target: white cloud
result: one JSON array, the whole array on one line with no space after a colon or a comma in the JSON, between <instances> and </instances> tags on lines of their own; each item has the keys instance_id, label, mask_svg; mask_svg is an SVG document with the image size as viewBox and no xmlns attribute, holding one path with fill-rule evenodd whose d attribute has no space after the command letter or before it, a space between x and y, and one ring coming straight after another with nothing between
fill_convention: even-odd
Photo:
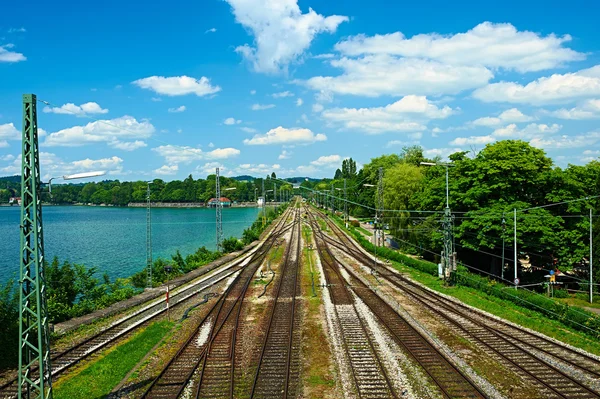
<instances>
[{"instance_id":1,"label":"white cloud","mask_svg":"<svg viewBox=\"0 0 600 399\"><path fill-rule=\"evenodd\" d=\"M152 96L151 101L155 102L159 102L163 100L162 99L158 97L153 97Z\"/></svg>"},{"instance_id":2,"label":"white cloud","mask_svg":"<svg viewBox=\"0 0 600 399\"><path fill-rule=\"evenodd\" d=\"M322 104L320 104L316 103L318 104L313 104L312 109L312 111L318 113L322 111L323 111L324 107Z\"/></svg>"},{"instance_id":3,"label":"white cloud","mask_svg":"<svg viewBox=\"0 0 600 399\"><path fill-rule=\"evenodd\" d=\"M289 91L282 91L284 92L280 92L272 94L272 97L275 98L282 98L295 96L293 95L295 94Z\"/></svg>"},{"instance_id":4,"label":"white cloud","mask_svg":"<svg viewBox=\"0 0 600 399\"><path fill-rule=\"evenodd\" d=\"M424 156L428 158L432 158L439 157L442 159L447 159L448 156L454 153L462 151L462 149L460 148L435 148L431 149L427 149L423 151Z\"/></svg>"},{"instance_id":5,"label":"white cloud","mask_svg":"<svg viewBox=\"0 0 600 399\"><path fill-rule=\"evenodd\" d=\"M503 112L497 117L485 117L477 119L472 122L472 125L479 126L488 126L490 127L497 126L504 123L525 122L532 121L534 118L523 114L522 112L515 108L512 108Z\"/></svg>"},{"instance_id":6,"label":"white cloud","mask_svg":"<svg viewBox=\"0 0 600 399\"><path fill-rule=\"evenodd\" d=\"M159 168L154 170L154 174L161 175L173 175L177 173L178 171L178 165L164 165Z\"/></svg>"},{"instance_id":7,"label":"white cloud","mask_svg":"<svg viewBox=\"0 0 600 399\"><path fill-rule=\"evenodd\" d=\"M417 144L417 142L413 141L392 140L391 140L386 143L385 147L388 148L399 146L408 146Z\"/></svg>"},{"instance_id":8,"label":"white cloud","mask_svg":"<svg viewBox=\"0 0 600 399\"><path fill-rule=\"evenodd\" d=\"M0 141L1 141L7 144L4 146L8 146L7 140L20 140L21 138L21 132L19 132L16 128L13 123L6 123L8 124L4 124L0 125ZM39 134L40 129L38 127L38 136Z\"/></svg>"},{"instance_id":9,"label":"white cloud","mask_svg":"<svg viewBox=\"0 0 600 399\"><path fill-rule=\"evenodd\" d=\"M303 104L303 100L302 98L298 98L296 101L296 106L302 106Z\"/></svg>"},{"instance_id":10,"label":"white cloud","mask_svg":"<svg viewBox=\"0 0 600 399\"><path fill-rule=\"evenodd\" d=\"M111 147L125 151L133 151L140 148L146 147L147 145L144 141L136 140L137 141L129 142L122 142L118 141L110 142L109 144Z\"/></svg>"},{"instance_id":11,"label":"white cloud","mask_svg":"<svg viewBox=\"0 0 600 399\"><path fill-rule=\"evenodd\" d=\"M192 77L184 76L167 77L159 76L152 76L145 78L136 80L131 83L134 84L140 87L140 88L149 89L159 94L171 96L175 96L191 94L195 94L198 96L204 96L216 93L222 90L219 86L212 86L209 78L203 76L199 80Z\"/></svg>"},{"instance_id":12,"label":"white cloud","mask_svg":"<svg viewBox=\"0 0 600 399\"><path fill-rule=\"evenodd\" d=\"M42 179L45 181L52 177L94 170L104 170L111 174L122 170L122 165L123 161L121 158L114 156L108 158L76 160L71 162L65 161L53 153L44 152L40 152L39 156L40 162L40 168L43 174ZM21 154L16 157L12 156L12 161L9 165L0 169L0 174L16 174L20 172L21 164ZM9 162L11 159L5 159Z\"/></svg>"},{"instance_id":13,"label":"white cloud","mask_svg":"<svg viewBox=\"0 0 600 399\"><path fill-rule=\"evenodd\" d=\"M12 44L6 44L4 45L0 45L0 62L16 62L25 61L27 58L21 53L14 52L8 49L11 49L15 46Z\"/></svg>"},{"instance_id":14,"label":"white cloud","mask_svg":"<svg viewBox=\"0 0 600 399\"><path fill-rule=\"evenodd\" d=\"M336 44L335 49L346 55L355 56L370 54L382 54L414 58L430 59L453 65L481 65L493 68L504 68L524 72L537 71L559 67L568 62L586 59L584 54L562 46L571 40L571 35L557 36L551 33L545 37L537 33L526 31L518 31L511 23L499 23L483 22L467 32L450 35L441 35L436 33L416 35L408 39L400 32L374 36L356 35Z\"/></svg>"},{"instance_id":15,"label":"white cloud","mask_svg":"<svg viewBox=\"0 0 600 399\"><path fill-rule=\"evenodd\" d=\"M340 155L329 155L327 156L321 156L317 159L311 162L310 164L316 166L327 166L331 167L332 166L341 164L341 163L343 159Z\"/></svg>"},{"instance_id":16,"label":"white cloud","mask_svg":"<svg viewBox=\"0 0 600 399\"><path fill-rule=\"evenodd\" d=\"M26 29L23 27L19 27L21 28L8 28L10 29L6 32L10 34L15 33L22 33L26 32Z\"/></svg>"},{"instance_id":17,"label":"white cloud","mask_svg":"<svg viewBox=\"0 0 600 399\"><path fill-rule=\"evenodd\" d=\"M301 117L301 121L305 123L309 123L310 121L307 116L306 114L302 114ZM298 120L297 123L299 122Z\"/></svg>"},{"instance_id":18,"label":"white cloud","mask_svg":"<svg viewBox=\"0 0 600 399\"><path fill-rule=\"evenodd\" d=\"M85 170L91 170L96 169L105 170L114 169L119 167L123 161L122 159L116 156L112 156L114 157L94 160L88 158L83 160L77 161L72 162L75 168Z\"/></svg>"},{"instance_id":19,"label":"white cloud","mask_svg":"<svg viewBox=\"0 0 600 399\"><path fill-rule=\"evenodd\" d=\"M88 102L78 106L72 103L67 103L59 107L52 107L46 106L42 109L44 113L67 114L72 114L77 116L82 117L94 114L105 114L110 111L107 109L103 109L100 105L95 102Z\"/></svg>"},{"instance_id":20,"label":"white cloud","mask_svg":"<svg viewBox=\"0 0 600 399\"><path fill-rule=\"evenodd\" d=\"M477 145L483 145L491 143L497 140L490 135L486 136L478 136L462 137L458 137L451 141L448 145L454 146Z\"/></svg>"},{"instance_id":21,"label":"white cloud","mask_svg":"<svg viewBox=\"0 0 600 399\"><path fill-rule=\"evenodd\" d=\"M206 29L205 34L210 33L214 33L218 30L215 28L211 28L207 30Z\"/></svg>"},{"instance_id":22,"label":"white cloud","mask_svg":"<svg viewBox=\"0 0 600 399\"><path fill-rule=\"evenodd\" d=\"M147 121L138 122L135 118L126 115L122 117L110 120L103 120L91 122L84 126L76 126L68 128L49 134L46 138L44 144L50 146L57 146L74 147L89 144L107 143L118 148L118 145L125 146L133 144L127 144L119 143L125 140L149 138L154 133L155 129L153 125Z\"/></svg>"},{"instance_id":23,"label":"white cloud","mask_svg":"<svg viewBox=\"0 0 600 399\"><path fill-rule=\"evenodd\" d=\"M436 61L411 58L403 58L382 54L365 56L360 58L342 58L329 61L332 66L344 70L340 76L319 76L313 77L304 82L295 81L322 92L371 97L377 97L383 95L399 96L412 95L432 95L455 94L465 90L477 88L486 85L493 76L492 72L483 66L475 65L450 65Z\"/></svg>"},{"instance_id":24,"label":"white cloud","mask_svg":"<svg viewBox=\"0 0 600 399\"><path fill-rule=\"evenodd\" d=\"M3 161L13 161L15 158L16 157L11 154L10 154L0 157L0 160Z\"/></svg>"},{"instance_id":25,"label":"white cloud","mask_svg":"<svg viewBox=\"0 0 600 399\"><path fill-rule=\"evenodd\" d=\"M256 94L256 90L251 90L250 93L251 95L255 95Z\"/></svg>"},{"instance_id":26,"label":"white cloud","mask_svg":"<svg viewBox=\"0 0 600 399\"><path fill-rule=\"evenodd\" d=\"M288 129L280 126L270 130L265 134L257 134L251 139L245 139L243 144L252 145L263 145L286 144L311 144L318 141L324 141L328 138L323 134L315 134L309 129L304 128Z\"/></svg>"},{"instance_id":27,"label":"white cloud","mask_svg":"<svg viewBox=\"0 0 600 399\"><path fill-rule=\"evenodd\" d=\"M562 119L578 120L591 119L596 119L600 118L600 99L591 99L583 102L577 106L573 108L569 109L562 108L551 112L546 112L551 116Z\"/></svg>"},{"instance_id":28,"label":"white cloud","mask_svg":"<svg viewBox=\"0 0 600 399\"><path fill-rule=\"evenodd\" d=\"M424 96L420 96L408 95L397 101L384 107L364 108L338 108L322 111L322 117L332 123L336 124L340 124L349 129L353 129L362 130L369 134L375 134L384 132L395 131L403 132L421 130L425 129L424 123L432 119L444 119L457 112L446 105L442 109L432 103Z\"/></svg>"},{"instance_id":29,"label":"white cloud","mask_svg":"<svg viewBox=\"0 0 600 399\"><path fill-rule=\"evenodd\" d=\"M278 164L273 164L271 165L262 163L260 164L239 164L235 169L236 174L252 174L260 176L270 175L273 172L278 172L282 167Z\"/></svg>"},{"instance_id":30,"label":"white cloud","mask_svg":"<svg viewBox=\"0 0 600 399\"><path fill-rule=\"evenodd\" d=\"M176 108L169 108L168 111L170 113L180 113L185 111L186 110L186 106L183 105Z\"/></svg>"},{"instance_id":31,"label":"white cloud","mask_svg":"<svg viewBox=\"0 0 600 399\"><path fill-rule=\"evenodd\" d=\"M288 150L283 150L279 156L278 157L279 160L288 159L291 157L292 153L287 151Z\"/></svg>"},{"instance_id":32,"label":"white cloud","mask_svg":"<svg viewBox=\"0 0 600 399\"><path fill-rule=\"evenodd\" d=\"M316 35L323 32L335 33L338 25L345 21L349 21L347 17L334 15L325 17L309 8L308 13L302 14L296 0L226 0L231 6L237 22L243 26L254 35L254 47L247 44L237 47L236 51L244 56L252 65L255 72L272 73L287 72L288 64L297 61L308 48Z\"/></svg>"},{"instance_id":33,"label":"white cloud","mask_svg":"<svg viewBox=\"0 0 600 399\"><path fill-rule=\"evenodd\" d=\"M6 148L10 146L8 142L5 140L0 140L0 148Z\"/></svg>"},{"instance_id":34,"label":"white cloud","mask_svg":"<svg viewBox=\"0 0 600 399\"><path fill-rule=\"evenodd\" d=\"M209 148L214 148L214 145L211 141L208 145Z\"/></svg>"},{"instance_id":35,"label":"white cloud","mask_svg":"<svg viewBox=\"0 0 600 399\"><path fill-rule=\"evenodd\" d=\"M225 166L218 162L209 162L202 165L200 167L200 165L196 167L196 171L204 175L211 175L216 173L216 168L219 168L221 174L227 169Z\"/></svg>"},{"instance_id":36,"label":"white cloud","mask_svg":"<svg viewBox=\"0 0 600 399\"><path fill-rule=\"evenodd\" d=\"M549 125L532 123L521 129L518 128L516 124L511 124L501 128L496 129L492 134L494 137L498 137L502 139L512 138L517 139L529 139L541 135L550 135L558 132L563 126L556 124Z\"/></svg>"},{"instance_id":37,"label":"white cloud","mask_svg":"<svg viewBox=\"0 0 600 399\"><path fill-rule=\"evenodd\" d=\"M325 54L321 54L313 56L313 58L318 59L328 59L335 58L335 55L331 53L323 53Z\"/></svg>"},{"instance_id":38,"label":"white cloud","mask_svg":"<svg viewBox=\"0 0 600 399\"><path fill-rule=\"evenodd\" d=\"M490 84L475 91L472 96L484 102L505 102L538 105L569 102L577 99L595 96L600 96L600 64L591 68L572 73L560 74L554 74L548 77L543 77L531 82L524 86L520 84L512 82L502 82Z\"/></svg>"},{"instance_id":39,"label":"white cloud","mask_svg":"<svg viewBox=\"0 0 600 399\"><path fill-rule=\"evenodd\" d=\"M254 133L258 132L258 130L254 128L248 127L241 127L240 129L245 132L248 133Z\"/></svg>"},{"instance_id":40,"label":"white cloud","mask_svg":"<svg viewBox=\"0 0 600 399\"><path fill-rule=\"evenodd\" d=\"M235 118L231 117L227 118L226 118L223 123L226 125L231 125L238 124L242 122L241 120L236 120Z\"/></svg>"},{"instance_id":41,"label":"white cloud","mask_svg":"<svg viewBox=\"0 0 600 399\"><path fill-rule=\"evenodd\" d=\"M548 149L565 149L572 148L597 147L600 143L600 132L590 132L588 133L574 136L564 135L557 137L550 137L546 138L542 137L535 137L530 142L531 145L539 148Z\"/></svg>"},{"instance_id":42,"label":"white cloud","mask_svg":"<svg viewBox=\"0 0 600 399\"><path fill-rule=\"evenodd\" d=\"M165 145L151 149L166 159L164 160L169 164L173 164L184 163L188 164L194 161L203 160L208 160L225 159L234 157L240 154L240 150L233 148L219 148L205 152L198 148L187 146Z\"/></svg>"},{"instance_id":43,"label":"white cloud","mask_svg":"<svg viewBox=\"0 0 600 399\"><path fill-rule=\"evenodd\" d=\"M275 107L275 105L273 104L253 104L251 108L254 111L270 109Z\"/></svg>"}]
</instances>

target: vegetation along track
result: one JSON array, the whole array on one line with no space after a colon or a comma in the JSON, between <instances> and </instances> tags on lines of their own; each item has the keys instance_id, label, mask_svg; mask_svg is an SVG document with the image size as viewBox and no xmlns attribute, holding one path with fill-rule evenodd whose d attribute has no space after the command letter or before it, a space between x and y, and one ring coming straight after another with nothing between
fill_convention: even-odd
<instances>
[{"instance_id":1,"label":"vegetation along track","mask_svg":"<svg viewBox=\"0 0 600 399\"><path fill-rule=\"evenodd\" d=\"M336 244L351 256L365 265L372 265L379 276L385 278L391 284L431 313L439 320L460 334L468 337L478 345L541 389L548 398L599 398L598 379L600 375L600 360L585 353L560 344L539 334L535 334L456 302L449 303L447 299L423 288L410 280L390 270L387 266L374 262L373 258L367 255L332 222L328 219L328 224L339 240Z\"/></svg>"},{"instance_id":2,"label":"vegetation along track","mask_svg":"<svg viewBox=\"0 0 600 399\"><path fill-rule=\"evenodd\" d=\"M249 262L235 277L221 297L213 305L209 312L197 326L195 332L191 335L145 391L141 398L161 398L176 399L183 393L184 389L191 389L195 373L200 372L199 381L196 385L196 397L208 398L215 397L233 397L233 373L235 354L235 339L244 297L253 277L278 237L290 228L284 225L290 211L283 214L269 237L263 245L264 251L256 252Z\"/></svg>"},{"instance_id":3,"label":"vegetation along track","mask_svg":"<svg viewBox=\"0 0 600 399\"><path fill-rule=\"evenodd\" d=\"M69 348L60 352L51 353L52 376L56 377L64 372L70 367L89 357L99 351L113 344L119 339L146 325L164 313L166 309L163 297L150 301L139 309L132 313L121 318L104 329ZM209 275L218 266L205 270L202 278L191 284L187 285L172 293L169 299L171 309L190 302L198 293L227 278L242 268L241 264L248 256L244 256L223 269ZM15 377L0 386L0 398L16 398L18 393L18 381ZM260 256L266 253L261 247L254 252ZM32 369L32 375L37 379L37 369Z\"/></svg>"},{"instance_id":4,"label":"vegetation along track","mask_svg":"<svg viewBox=\"0 0 600 399\"><path fill-rule=\"evenodd\" d=\"M268 329L263 342L251 393L251 398L264 399L285 398L294 398L298 395L300 367L300 354L301 338L299 301L295 301L300 292L299 282L301 243L301 227L299 213L300 209L295 209L295 219L289 246L286 252L283 268L276 291L273 306L268 321Z\"/></svg>"},{"instance_id":5,"label":"vegetation along track","mask_svg":"<svg viewBox=\"0 0 600 399\"><path fill-rule=\"evenodd\" d=\"M357 278L350 274L352 289L345 283L343 277L339 276L337 284L343 285L347 290L351 290L357 297L361 299L387 330L399 346L404 348L432 379L446 398L484 398L488 397L471 380L431 344L426 340L424 336L382 299L369 287ZM320 253L324 253L323 258L331 258L331 264L329 268L335 270L338 276L340 268L345 266L336 260L329 247L328 240L317 224L313 222L313 228L317 231L321 241L318 245ZM332 229L336 226L329 225Z\"/></svg>"}]
</instances>

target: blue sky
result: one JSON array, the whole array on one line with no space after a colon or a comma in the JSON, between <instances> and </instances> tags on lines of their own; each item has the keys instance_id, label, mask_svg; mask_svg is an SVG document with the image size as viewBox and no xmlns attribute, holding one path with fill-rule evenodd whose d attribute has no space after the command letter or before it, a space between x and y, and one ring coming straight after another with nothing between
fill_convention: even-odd
<instances>
[{"instance_id":1,"label":"blue sky","mask_svg":"<svg viewBox=\"0 0 600 399\"><path fill-rule=\"evenodd\" d=\"M331 177L343 158L352 156L361 165L378 155L400 151L403 145L420 144L429 156L445 156L457 150L479 151L488 143L504 139L523 139L546 151L558 165L583 164L600 156L600 67L598 18L600 6L590 1L419 2L414 3L374 0L369 2L305 0L217 0L154 2L109 1L100 3L62 2L11 2L2 6L0 17L0 176L20 173L21 94L37 93L43 178L89 170L107 170L110 178L133 179L203 177L221 167L224 175L264 175L274 170L279 176Z\"/></svg>"}]
</instances>

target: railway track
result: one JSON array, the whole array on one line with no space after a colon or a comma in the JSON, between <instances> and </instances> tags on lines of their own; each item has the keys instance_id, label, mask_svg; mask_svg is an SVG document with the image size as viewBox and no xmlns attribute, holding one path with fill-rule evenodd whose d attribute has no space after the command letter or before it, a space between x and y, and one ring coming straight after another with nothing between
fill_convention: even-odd
<instances>
[{"instance_id":1,"label":"railway track","mask_svg":"<svg viewBox=\"0 0 600 399\"><path fill-rule=\"evenodd\" d=\"M375 262L367 255L335 225L328 220L328 224L339 240L337 244L358 261L373 267L379 276L384 278L394 286L454 331L470 339L486 352L494 356L542 390L547 398L599 398L600 394L591 382L600 378L600 361L589 355L562 345L545 337L516 327L510 324L476 311L471 308L456 302L449 302L444 298L429 291L389 269L384 265ZM563 367L558 367L558 362L576 372L568 371Z\"/></svg>"},{"instance_id":2,"label":"railway track","mask_svg":"<svg viewBox=\"0 0 600 399\"><path fill-rule=\"evenodd\" d=\"M335 259L328 247L322 233L311 212L308 212L310 224L315 234L315 242L322 263L326 281L334 306L337 321L344 348L358 395L362 399L375 399L394 398L398 397L383 365L379 355L373 344L369 333L356 307L355 302L336 264Z\"/></svg>"},{"instance_id":3,"label":"railway track","mask_svg":"<svg viewBox=\"0 0 600 399\"><path fill-rule=\"evenodd\" d=\"M143 394L141 398L175 399L179 397L186 388L191 390L194 383L194 374L198 373L198 381L195 385L195 398L214 398L233 397L234 383L235 343L237 332L240 322L240 314L245 295L254 275L279 236L288 230L289 226L285 227L285 222L289 214L288 210L281 218L267 241L263 245L266 249L252 257L248 265L239 271L224 293L212 307L209 312L199 324L194 332L153 381Z\"/></svg>"},{"instance_id":4,"label":"railway track","mask_svg":"<svg viewBox=\"0 0 600 399\"><path fill-rule=\"evenodd\" d=\"M88 358L103 349L108 347L115 342L142 327L167 311L162 297L151 301L134 312L119 319L106 328L80 342L64 351L51 353L52 377L56 378L74 365ZM170 299L171 309L190 302L197 294L213 285L218 283L236 273L242 268L245 261L252 256L265 256L268 250L261 246L254 251L241 257L230 265L212 274L219 266L208 268L195 283L187 285L171 294ZM18 381L16 377L7 381L0 386L0 399L15 399L18 394ZM37 378L37 369L32 369L33 378Z\"/></svg>"},{"instance_id":5,"label":"railway track","mask_svg":"<svg viewBox=\"0 0 600 399\"><path fill-rule=\"evenodd\" d=\"M250 397L259 399L294 398L298 395L299 384L301 331L299 327L301 313L296 300L300 292L299 282L301 243L301 235L299 211L296 208L294 225L289 245L287 249L283 268L275 295L274 302L268 321L267 333L263 342L260 356L251 391Z\"/></svg>"}]
</instances>

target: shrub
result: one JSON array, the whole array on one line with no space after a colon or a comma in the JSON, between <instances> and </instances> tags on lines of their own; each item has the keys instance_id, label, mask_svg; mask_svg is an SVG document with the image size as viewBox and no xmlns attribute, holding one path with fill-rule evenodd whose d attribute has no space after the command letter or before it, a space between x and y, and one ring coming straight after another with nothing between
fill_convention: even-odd
<instances>
[{"instance_id":1,"label":"shrub","mask_svg":"<svg viewBox=\"0 0 600 399\"><path fill-rule=\"evenodd\" d=\"M360 226L360 222L357 220L351 220L350 223L350 225L354 227L358 227Z\"/></svg>"}]
</instances>

